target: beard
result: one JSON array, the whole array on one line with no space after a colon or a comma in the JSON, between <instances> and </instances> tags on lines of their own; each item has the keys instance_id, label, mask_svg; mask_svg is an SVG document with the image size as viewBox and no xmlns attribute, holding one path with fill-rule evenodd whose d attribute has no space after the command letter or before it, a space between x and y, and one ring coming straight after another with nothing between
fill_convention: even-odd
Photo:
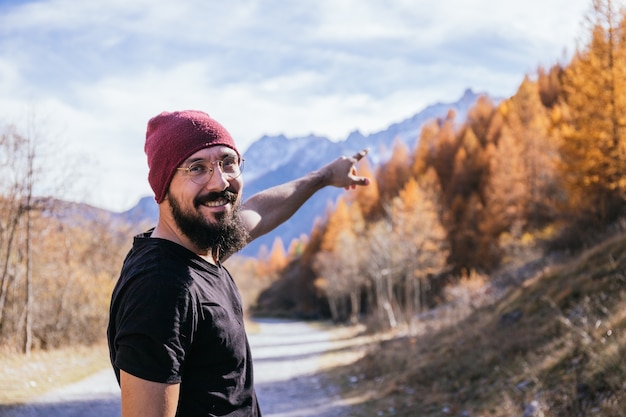
<instances>
[{"instance_id":1,"label":"beard","mask_svg":"<svg viewBox=\"0 0 626 417\"><path fill-rule=\"evenodd\" d=\"M170 194L168 198L171 208L171 212L177 226L180 230L198 249L207 251L211 250L214 254L219 254L219 258L232 254L243 248L248 243L249 235L240 216L241 207L234 192L226 191L218 193L209 193L195 198L193 202L194 210L184 210L177 200ZM203 204L221 198L225 198L231 203L233 210L229 212L217 213L215 222L207 221L198 210Z\"/></svg>"}]
</instances>

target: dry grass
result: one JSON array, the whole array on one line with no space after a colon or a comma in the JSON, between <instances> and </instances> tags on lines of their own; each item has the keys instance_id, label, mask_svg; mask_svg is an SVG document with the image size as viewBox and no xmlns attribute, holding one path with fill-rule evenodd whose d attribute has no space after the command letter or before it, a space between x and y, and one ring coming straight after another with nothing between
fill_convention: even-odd
<instances>
[{"instance_id":1,"label":"dry grass","mask_svg":"<svg viewBox=\"0 0 626 417\"><path fill-rule=\"evenodd\" d=\"M89 347L74 347L48 351L37 351L28 356L13 352L0 352L0 405L6 405L23 403L30 399L51 389L78 381L110 365L108 357L108 351L105 344Z\"/></svg>"},{"instance_id":2,"label":"dry grass","mask_svg":"<svg viewBox=\"0 0 626 417\"><path fill-rule=\"evenodd\" d=\"M626 237L619 236L562 264L543 271L520 286L509 290L496 300L489 300L489 291L475 286L480 279L475 277L452 290L457 302L423 318L405 335L377 343L370 353L356 364L335 369L335 379L344 383L344 396L360 400L361 406L354 416L500 416L523 415L525 410L533 408L536 416L598 416L609 417L626 415Z\"/></svg>"},{"instance_id":3,"label":"dry grass","mask_svg":"<svg viewBox=\"0 0 626 417\"><path fill-rule=\"evenodd\" d=\"M33 398L55 388L78 381L100 370L110 367L108 348L104 342L90 347L84 346L73 347L44 351L34 351L30 356L0 348L0 406L24 403ZM246 327L249 332L257 332L258 328L253 321L246 321Z\"/></svg>"}]
</instances>

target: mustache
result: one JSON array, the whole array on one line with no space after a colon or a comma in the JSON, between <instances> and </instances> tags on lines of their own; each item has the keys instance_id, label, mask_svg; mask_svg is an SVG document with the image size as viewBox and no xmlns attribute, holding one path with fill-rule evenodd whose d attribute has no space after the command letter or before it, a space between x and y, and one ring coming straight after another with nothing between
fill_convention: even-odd
<instances>
[{"instance_id":1,"label":"mustache","mask_svg":"<svg viewBox=\"0 0 626 417\"><path fill-rule=\"evenodd\" d=\"M221 192L212 192L199 196L194 199L194 205L197 207L204 204L208 202L215 201L221 199L226 199L229 203L234 204L237 199L237 194L229 190L225 190Z\"/></svg>"}]
</instances>

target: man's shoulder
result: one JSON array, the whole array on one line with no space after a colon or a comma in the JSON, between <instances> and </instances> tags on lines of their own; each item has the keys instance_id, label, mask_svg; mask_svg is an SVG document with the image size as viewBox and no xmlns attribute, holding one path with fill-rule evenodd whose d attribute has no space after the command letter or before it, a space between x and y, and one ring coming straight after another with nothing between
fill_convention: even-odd
<instances>
[{"instance_id":1,"label":"man's shoulder","mask_svg":"<svg viewBox=\"0 0 626 417\"><path fill-rule=\"evenodd\" d=\"M135 235L133 245L124 262L124 267L137 267L138 264L142 269L152 265L186 264L194 257L193 253L181 246L169 240L157 238L152 238L149 234Z\"/></svg>"},{"instance_id":2,"label":"man's shoulder","mask_svg":"<svg viewBox=\"0 0 626 417\"><path fill-rule=\"evenodd\" d=\"M185 253L166 241L159 239L145 238L147 239L136 240L123 263L118 282L118 286L142 286L146 285L159 287L182 288L188 287L191 283L189 268L190 257Z\"/></svg>"}]
</instances>

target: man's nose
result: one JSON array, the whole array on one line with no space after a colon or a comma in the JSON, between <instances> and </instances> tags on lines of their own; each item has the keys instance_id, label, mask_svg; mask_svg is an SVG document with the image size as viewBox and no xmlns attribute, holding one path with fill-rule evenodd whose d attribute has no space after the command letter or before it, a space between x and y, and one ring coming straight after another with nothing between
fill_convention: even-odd
<instances>
[{"instance_id":1,"label":"man's nose","mask_svg":"<svg viewBox=\"0 0 626 417\"><path fill-rule=\"evenodd\" d=\"M211 176L209 180L205 186L206 189L212 191L222 191L226 189L229 185L229 183L225 175L217 164L213 166L213 171Z\"/></svg>"}]
</instances>

